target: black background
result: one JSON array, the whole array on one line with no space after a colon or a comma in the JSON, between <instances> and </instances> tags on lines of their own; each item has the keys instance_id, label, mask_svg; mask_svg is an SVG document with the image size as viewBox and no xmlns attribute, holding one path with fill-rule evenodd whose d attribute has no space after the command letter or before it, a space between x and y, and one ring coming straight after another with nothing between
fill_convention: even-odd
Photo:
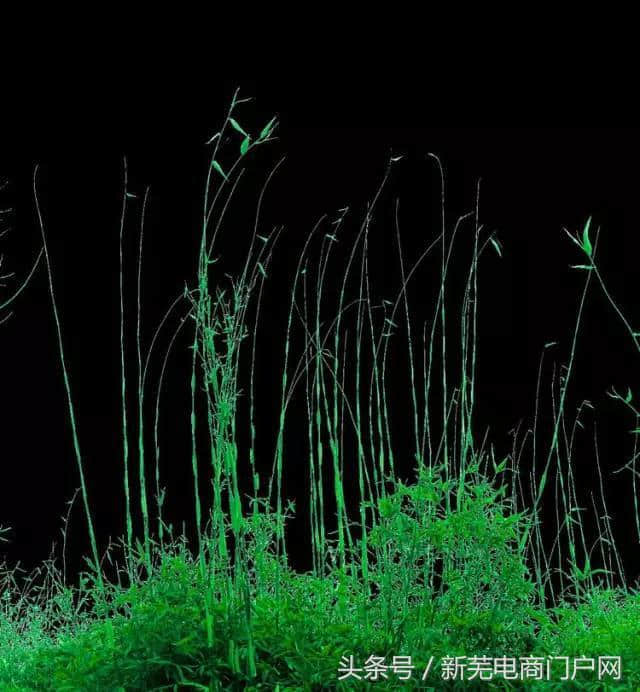
<instances>
[{"instance_id":1,"label":"black background","mask_svg":"<svg viewBox=\"0 0 640 692\"><path fill-rule=\"evenodd\" d=\"M601 229L598 257L611 292L635 328L640 325L636 301L637 199L640 129L474 126L473 117L452 127L430 109L381 114L365 99L243 80L211 82L204 88L161 84L126 92L60 91L39 108L11 108L0 131L0 175L9 181L0 206L13 208L10 233L1 240L7 267L23 277L40 243L31 186L34 166L39 164L38 187L49 240L81 440L101 544L124 531L119 397L118 228L122 189L122 158L128 157L129 189L140 196L150 186L144 261L144 337L146 342L171 300L193 277L208 156L204 143L219 127L235 86L255 101L240 107L236 118L255 133L274 115L279 115L278 141L255 155L253 195L240 202L254 206L256 186L282 154L287 156L268 192L263 230L280 223L286 226L271 272L263 323L269 331L260 350L260 448L265 450L263 469L270 469L287 303L286 289L304 238L318 218L349 204L353 211L351 234L381 180L390 154L406 156L395 169L382 202L377 247L372 253L382 297L390 297L397 271L390 211L397 196L401 197L403 243L409 260L438 233L439 179L429 152L439 155L446 172L446 205L448 222L473 209L480 179L480 222L498 233L504 258L488 252L481 270L478 431L489 428L497 450L510 451L510 430L522 420L525 430L532 420L538 362L545 342L558 341L547 364L566 361L585 274L568 269L582 258L561 229L578 230L590 214ZM78 483L45 276L42 268L13 308L13 317L0 328L1 446L0 524L13 527L2 549L9 561L31 567L47 556L53 541L60 542L61 516ZM570 406L587 397L596 407L601 460L606 473L621 467L630 455L632 420L619 404L606 397L608 387L637 390L640 359L623 327L593 284L579 341ZM192 515L188 426L188 363L182 343L175 358L162 421L166 447L163 470L172 521L189 520ZM607 478L609 506L632 579L637 573L630 475L622 474ZM291 476L284 490L296 499L303 519L294 531L301 541L306 535L305 468L298 459L304 448L293 434ZM231 224L218 246L230 272L237 270L250 233ZM590 441L593 415L586 416L585 443L576 458L578 481L586 493L596 480ZM434 258L411 294L412 306L427 319L433 303ZM129 310L134 306L133 274L140 200L131 202L127 226ZM79 502L72 513L70 536L71 563L86 549L86 533ZM409 399L396 380L391 404L399 419L408 419ZM297 562L307 567L309 551L298 549ZM461 252L469 251L469 232L460 239ZM549 391L551 371L546 369L543 390Z\"/></svg>"}]
</instances>

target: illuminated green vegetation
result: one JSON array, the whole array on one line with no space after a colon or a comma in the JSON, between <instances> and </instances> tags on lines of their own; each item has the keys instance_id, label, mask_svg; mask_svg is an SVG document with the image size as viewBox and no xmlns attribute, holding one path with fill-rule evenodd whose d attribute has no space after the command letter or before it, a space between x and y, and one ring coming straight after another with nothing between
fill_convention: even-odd
<instances>
[{"instance_id":1,"label":"illuminated green vegetation","mask_svg":"<svg viewBox=\"0 0 640 692\"><path fill-rule=\"evenodd\" d=\"M236 118L243 100L235 98L220 133L208 142L212 150L204 197L197 279L172 305L146 352L142 347L140 289L143 237L137 267L137 376L127 377L121 264L122 463L125 534L118 546L99 546L84 476L84 463L64 349L64 332L55 297L55 274L47 251L45 214L37 204L83 504L92 551L79 584L69 585L53 560L27 578L5 565L0 575L0 690L359 689L354 680L337 681L342 656L353 655L360 666L370 656L412 655L414 679L369 683L372 689L473 689L475 682L444 683L437 668L424 684L419 678L433 656L621 656L624 665L619 690L640 686L640 596L625 579L606 506L604 481L594 501L599 533L590 536L578 507L592 500L579 495L572 451L585 402L570 419L566 400L587 290L596 282L639 349L638 338L608 292L596 262L597 239L588 222L575 241L585 285L575 325L570 359L554 386L552 440L541 440L534 424L528 444L514 442L514 454L498 459L492 445L475 437L478 279L484 252L503 252L497 238L484 233L473 213L442 229L412 265L404 258L398 223L395 227L401 283L392 299L380 301L368 267L377 200L397 162L392 160L342 266L331 264L349 211L317 223L300 254L289 296L286 333L282 341L279 417L271 459L260 459L256 439L256 356L260 348L257 325L280 229L264 234L257 223L268 179L258 197L255 223L244 267L234 279L219 273L215 242L243 171L254 150L273 139L275 120L251 136ZM161 396L170 350L192 328L191 411L184 414L192 435L193 524L197 541L193 545L163 521ZM301 574L289 567L286 527L296 508L282 493L289 463L287 429L293 404L306 415L311 573ZM401 343L411 388L414 478L405 482L394 451L390 381ZM421 265L433 260L441 274L429 323L412 321L408 287ZM462 228L473 229L461 309L448 296L454 240ZM150 387L149 365L154 354L162 363L159 382ZM595 676L583 675L580 689L603 689ZM120 242L129 198L125 168ZM639 421L631 391L618 397ZM637 451L626 468L635 486ZM137 410L127 410L128 391L137 393ZM239 397L245 398L248 420L240 415ZM637 501L632 529L640 532ZM166 349L159 351L160 334L168 334ZM572 686L554 677L556 689ZM460 339L452 356L451 335Z\"/></svg>"}]
</instances>

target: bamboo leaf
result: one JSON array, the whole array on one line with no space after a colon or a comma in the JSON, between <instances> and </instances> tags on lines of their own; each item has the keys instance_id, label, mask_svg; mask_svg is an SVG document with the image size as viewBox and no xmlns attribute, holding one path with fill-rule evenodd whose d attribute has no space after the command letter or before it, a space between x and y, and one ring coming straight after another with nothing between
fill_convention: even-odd
<instances>
[{"instance_id":1,"label":"bamboo leaf","mask_svg":"<svg viewBox=\"0 0 640 692\"><path fill-rule=\"evenodd\" d=\"M493 465L494 467L494 472L497 474L502 472L505 470L508 459L509 458L504 458L497 466L494 461Z\"/></svg>"},{"instance_id":2,"label":"bamboo leaf","mask_svg":"<svg viewBox=\"0 0 640 692\"><path fill-rule=\"evenodd\" d=\"M249 136L247 133L239 124L234 118L229 118L229 121L233 128L245 137Z\"/></svg>"},{"instance_id":3,"label":"bamboo leaf","mask_svg":"<svg viewBox=\"0 0 640 692\"><path fill-rule=\"evenodd\" d=\"M276 123L276 117L273 117L262 130L258 138L260 140L268 138L272 132L275 127Z\"/></svg>"},{"instance_id":4,"label":"bamboo leaf","mask_svg":"<svg viewBox=\"0 0 640 692\"><path fill-rule=\"evenodd\" d=\"M227 176L220 165L216 160L212 160L212 167L226 180L224 181L229 180Z\"/></svg>"},{"instance_id":5,"label":"bamboo leaf","mask_svg":"<svg viewBox=\"0 0 640 692\"><path fill-rule=\"evenodd\" d=\"M589 257L591 257L593 249L588 235L591 222L591 217L589 217L585 225L583 233L583 238L582 245L584 250Z\"/></svg>"}]
</instances>

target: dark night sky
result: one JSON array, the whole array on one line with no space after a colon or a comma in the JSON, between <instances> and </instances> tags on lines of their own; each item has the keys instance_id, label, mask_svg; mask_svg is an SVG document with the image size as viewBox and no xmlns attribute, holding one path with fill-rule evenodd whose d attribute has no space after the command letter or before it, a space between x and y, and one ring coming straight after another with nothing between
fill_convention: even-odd
<instances>
[{"instance_id":1,"label":"dark night sky","mask_svg":"<svg viewBox=\"0 0 640 692\"><path fill-rule=\"evenodd\" d=\"M358 98L347 101L300 88L293 93L262 82L239 81L243 94L257 99L242 107L243 124L256 131L275 114L280 116L279 141L256 157L254 173L257 182L284 153L287 157L266 197L265 225L283 223L288 228L278 250L264 319L273 337L265 340L259 363L268 370L279 368L286 306L285 292L303 238L320 216L349 204L358 220L381 179L389 155L407 155L392 176L380 216L386 219L397 195L401 199L406 256L413 258L436 233L440 181L426 153L437 153L445 167L448 220L473 209L477 182L481 178L480 221L499 235L504 259L489 252L480 274L479 430L489 426L497 449L509 451L509 430L521 420L532 420L537 365L545 342L559 341L554 357L566 359L584 275L567 267L582 260L561 229L577 230L590 214L602 229L599 246L600 262L612 294L635 326L640 324L634 293L640 148L640 129L447 126L416 110L383 115ZM102 538L123 530L120 464L117 250L123 155L127 155L131 190L140 194L150 185L144 283L146 338L174 295L191 279L197 247L201 195L207 162L204 141L216 131L234 86L229 82L212 83L204 89L146 87L131 98L114 93L86 96L64 91L40 110L14 111L0 130L0 176L9 180L0 207L13 206L12 231L2 241L8 267L22 275L39 244L30 184L34 165L40 164L39 189L48 232L83 447ZM44 557L59 534L64 505L78 485L44 273L40 271L1 330L2 356L0 363L3 483L0 487L0 524L13 526L7 557L32 565ZM596 407L602 464L608 471L622 466L629 455L632 419L604 393L610 386L637 388L640 360L623 328L594 285L590 296L577 354L573 403L587 397ZM185 360L176 357L164 421L171 467L166 469L176 517L191 517L188 448L180 430L188 425ZM609 498L623 544L629 552L633 538L630 477L621 474L609 483ZM380 224L381 242L373 252L379 285L392 287L397 257L388 254L384 224ZM249 236L231 228L219 247L234 271ZM432 262L411 296L416 312L430 314L429 272L438 270ZM272 438L269 416L279 381L265 378L262 399L266 445ZM78 504L71 521L77 547L85 544L83 517ZM291 493L300 499L305 492L303 467L292 472ZM129 253L135 252L136 208L134 202L127 231ZM583 473L585 487L591 483L593 468L586 443ZM400 391L391 404L401 417L409 402ZM469 248L469 234L460 240L461 252ZM592 417L587 416L586 437L592 435Z\"/></svg>"}]
</instances>

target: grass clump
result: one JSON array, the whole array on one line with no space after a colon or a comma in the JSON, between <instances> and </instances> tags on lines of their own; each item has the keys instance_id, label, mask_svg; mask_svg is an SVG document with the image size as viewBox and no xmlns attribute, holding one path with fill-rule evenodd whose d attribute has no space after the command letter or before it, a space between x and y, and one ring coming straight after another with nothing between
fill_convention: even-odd
<instances>
[{"instance_id":1,"label":"grass clump","mask_svg":"<svg viewBox=\"0 0 640 692\"><path fill-rule=\"evenodd\" d=\"M206 690L421 689L465 689L486 686L488 677L446 678L438 663L457 657L623 657L623 680L606 679L612 689L639 685L640 597L625 580L609 519L602 520L594 538L582 519L567 409L567 394L586 291L593 275L621 318L595 263L597 239L591 242L589 222L576 242L584 256L585 288L576 323L571 358L555 390L551 442L534 444L525 474L521 449L501 459L486 439L479 445L474 415L476 400L478 274L484 251L502 252L496 237L484 235L475 213L461 217L450 232L446 225L413 264L406 266L395 205L395 228L401 283L391 300L376 296L369 250L377 205L396 160L392 160L338 272L333 262L349 216L346 209L316 225L301 251L291 289L279 382L280 395L270 474L257 439L257 355L264 293L281 228L262 236L258 222L266 184L259 194L253 233L244 265L235 276L220 275L215 242L253 149L274 139L275 119L252 135L236 118L243 100L235 96L220 132L212 137L195 281L171 305L145 351L141 327L142 230L137 261L136 378L129 377L125 355L123 262L120 266L123 476L126 533L121 543L100 552L84 472L43 216L38 206L50 290L92 554L77 584L69 584L53 558L30 576L4 565L0 577L0 687L9 690ZM169 354L189 326L191 411L185 416L190 433L194 541L165 522L161 473L162 443L159 413ZM295 503L286 499L289 437L294 424L306 437L309 547L314 567L308 573L292 569L286 527L295 516ZM390 383L400 352L406 354L414 480L402 481ZM440 265L432 318L418 330L411 318L409 285L420 266L433 253ZM460 312L452 317L449 287L454 239L465 223L473 228L473 240ZM601 689L603 682L587 675L571 681L500 678L497 674L493 686ZM372 662L373 655L394 665L379 680L339 676L347 659ZM155 391L150 388L152 358L168 332ZM137 404L133 413L126 407L131 381ZM125 166L122 219L129 199ZM236 148L229 153L222 145L231 135ZM451 353L451 334L458 336L460 348ZM320 245L316 261L311 260L312 244ZM633 408L631 396L614 395ZM626 467L635 476L635 455ZM599 509L607 516L604 491Z\"/></svg>"},{"instance_id":2,"label":"grass clump","mask_svg":"<svg viewBox=\"0 0 640 692\"><path fill-rule=\"evenodd\" d=\"M504 650L528 652L534 640L529 606L533 589L517 556L517 521L509 521L481 492L461 498L462 509L445 516L437 507L444 497L443 484L425 474L417 485L399 487L386 502L381 523L370 539L372 555L369 585L334 566L323 578L294 572L275 554L277 522L259 514L249 518L246 529L251 633L243 598L211 599L211 593L224 593L224 580L203 575L198 556L193 556L183 541L154 548L152 575L127 585L107 582L102 590L86 575L77 591L58 582L47 592L38 589L27 605L5 612L4 625L29 622L29 632L13 630L3 640L15 642L19 633L25 639L14 657L5 659L2 672L19 690L46 680L51 689L172 689L171 685L209 684L215 689L244 689L277 683L296 690L311 685L330 688L338 662L346 649L363 659L375 651L415 650L444 656L470 649L487 654ZM143 549L124 573L145 573L147 560ZM246 675L250 654L255 656L255 676ZM81 619L76 617L78 603L84 602ZM440 487L440 499L431 495L435 487ZM486 556L491 557L491 571L486 570Z\"/></svg>"}]
</instances>

